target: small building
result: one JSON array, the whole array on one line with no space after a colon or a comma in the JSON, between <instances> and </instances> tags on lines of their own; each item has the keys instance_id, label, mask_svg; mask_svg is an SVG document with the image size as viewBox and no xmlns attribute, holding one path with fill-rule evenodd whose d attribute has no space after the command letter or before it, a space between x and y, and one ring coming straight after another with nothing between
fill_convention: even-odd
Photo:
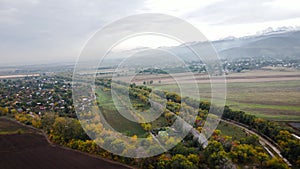
<instances>
[{"instance_id":1,"label":"small building","mask_svg":"<svg viewBox=\"0 0 300 169\"><path fill-rule=\"evenodd\" d=\"M158 136L164 137L168 137L169 135L167 131L159 131L158 134Z\"/></svg>"}]
</instances>

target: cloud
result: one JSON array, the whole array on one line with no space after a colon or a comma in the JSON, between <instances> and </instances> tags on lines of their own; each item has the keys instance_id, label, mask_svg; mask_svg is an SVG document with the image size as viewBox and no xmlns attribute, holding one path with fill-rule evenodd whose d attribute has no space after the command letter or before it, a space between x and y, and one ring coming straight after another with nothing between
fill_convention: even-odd
<instances>
[{"instance_id":1,"label":"cloud","mask_svg":"<svg viewBox=\"0 0 300 169\"><path fill-rule=\"evenodd\" d=\"M68 58L76 58L82 46L89 36L93 34L98 29L118 18L135 13L135 9L142 5L138 0L125 0L121 3L118 1L101 1L67 0L63 1L57 0L45 0L41 1L33 0L4 0L0 2L0 35L1 41L0 52L2 63L6 62L17 61L22 62L36 60L42 60L43 58L62 59L64 55Z\"/></svg>"},{"instance_id":2,"label":"cloud","mask_svg":"<svg viewBox=\"0 0 300 169\"><path fill-rule=\"evenodd\" d=\"M164 13L180 17L180 16L184 16L194 11L198 11L198 10L206 7L207 6L220 1L222 0L212 0L208 1L204 0L179 0L147 0L145 3L145 8L142 10L144 10L152 12Z\"/></svg>"},{"instance_id":3,"label":"cloud","mask_svg":"<svg viewBox=\"0 0 300 169\"><path fill-rule=\"evenodd\" d=\"M229 0L197 1L191 0L179 1L175 0L174 2L168 0L164 1L154 0L148 0L146 4L149 10L167 13L187 20L188 21L199 28L209 39L217 39L229 36L235 36L239 37L254 34L258 31L271 27L290 26L299 26L300 14L300 1L294 0L253 0L243 1Z\"/></svg>"},{"instance_id":4,"label":"cloud","mask_svg":"<svg viewBox=\"0 0 300 169\"><path fill-rule=\"evenodd\" d=\"M112 0L91 0L89 1L83 0L0 0L0 49L1 63L19 61L19 62L49 59L56 60L64 58L75 59L86 40L96 31L107 24L122 17L145 12L150 13L155 12L173 15L186 20L198 27L211 39L215 39L226 36L233 35L243 36L250 32L255 32L270 26L293 26L297 24L300 17L300 6L298 0L252 0L247 1L225 0L214 0L210 1L202 0L147 0L143 1L137 0L124 0L120 1ZM124 26L122 29L131 29Z\"/></svg>"},{"instance_id":5,"label":"cloud","mask_svg":"<svg viewBox=\"0 0 300 169\"><path fill-rule=\"evenodd\" d=\"M290 2L285 2L285 5L280 5L282 2L270 0L261 0L243 1L227 0L225 1L221 1L217 2L198 10L189 13L187 17L191 17L199 20L206 23L211 24L223 25L232 24L256 23L261 22L277 21L294 18L300 17L300 4L295 1Z\"/></svg>"}]
</instances>

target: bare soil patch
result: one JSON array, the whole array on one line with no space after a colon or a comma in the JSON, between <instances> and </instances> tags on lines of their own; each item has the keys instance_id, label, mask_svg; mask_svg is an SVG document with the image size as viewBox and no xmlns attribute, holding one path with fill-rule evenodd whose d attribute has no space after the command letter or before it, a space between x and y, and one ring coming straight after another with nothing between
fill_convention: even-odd
<instances>
[{"instance_id":1,"label":"bare soil patch","mask_svg":"<svg viewBox=\"0 0 300 169\"><path fill-rule=\"evenodd\" d=\"M127 169L128 167L123 166L123 165L107 161L106 160L91 156L78 152L61 148L57 146L53 146L49 145L46 139L43 135L35 133L26 133L24 134L10 134L0 135L0 165L2 169L54 169L52 168L59 169ZM15 126L25 127L15 122L0 118L0 129L2 124L8 122Z\"/></svg>"}]
</instances>

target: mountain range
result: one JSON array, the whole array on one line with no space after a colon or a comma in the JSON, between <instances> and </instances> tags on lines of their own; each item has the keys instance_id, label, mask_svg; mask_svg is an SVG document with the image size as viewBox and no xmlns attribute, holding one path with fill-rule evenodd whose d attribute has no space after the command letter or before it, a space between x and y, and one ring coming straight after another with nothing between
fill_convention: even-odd
<instances>
[{"instance_id":1,"label":"mountain range","mask_svg":"<svg viewBox=\"0 0 300 169\"><path fill-rule=\"evenodd\" d=\"M211 42L218 54L220 58L225 59L255 58L263 57L267 58L280 59L290 58L291 59L300 59L300 29L280 29L274 30L270 28L255 35L239 38L232 37L224 39ZM192 47L200 47L204 44L200 42L197 43L193 42ZM180 47L174 47L174 51L180 52Z\"/></svg>"},{"instance_id":2,"label":"mountain range","mask_svg":"<svg viewBox=\"0 0 300 169\"><path fill-rule=\"evenodd\" d=\"M161 59L164 58L168 58L170 53L177 56L183 60L188 61L199 61L199 57L195 55L187 46L197 49L201 52L200 57L205 57L209 56L216 51L219 57L224 60L234 60L247 58L251 58L255 59L264 58L264 60L283 60L285 59L296 60L300 59L300 31L299 27L295 28L285 27L275 29L274 31L271 27L254 35L239 38L231 37L223 39L210 42L192 42L180 45L181 46L162 47L156 48L163 51L167 51L169 53L160 52L146 47L142 47L130 50L121 51L117 52L112 52L108 58L103 61L107 65L106 61L109 61L109 58L113 58L118 60L122 60L122 58L134 55L130 62L138 64L142 64L142 62L150 63L149 59L144 59L148 57L153 58L153 57L157 58L153 60L160 60L161 62L168 63L172 61L172 59Z\"/></svg>"}]
</instances>

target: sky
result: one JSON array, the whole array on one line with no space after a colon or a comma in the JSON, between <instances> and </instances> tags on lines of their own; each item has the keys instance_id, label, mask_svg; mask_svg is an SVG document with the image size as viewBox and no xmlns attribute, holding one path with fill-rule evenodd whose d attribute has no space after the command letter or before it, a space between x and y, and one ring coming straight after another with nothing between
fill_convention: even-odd
<instances>
[{"instance_id":1,"label":"sky","mask_svg":"<svg viewBox=\"0 0 300 169\"><path fill-rule=\"evenodd\" d=\"M230 36L240 37L254 34L269 27L275 28L285 26L300 26L300 1L296 0L207 0L125 0L118 1L114 0L38 0L0 0L0 56L1 60L0 65L38 63L52 63L64 61L74 62L79 55L81 50L88 39L104 26L114 21L130 15L148 13L159 13L171 15L187 21L196 27L210 40L214 40L224 38Z\"/></svg>"}]
</instances>

